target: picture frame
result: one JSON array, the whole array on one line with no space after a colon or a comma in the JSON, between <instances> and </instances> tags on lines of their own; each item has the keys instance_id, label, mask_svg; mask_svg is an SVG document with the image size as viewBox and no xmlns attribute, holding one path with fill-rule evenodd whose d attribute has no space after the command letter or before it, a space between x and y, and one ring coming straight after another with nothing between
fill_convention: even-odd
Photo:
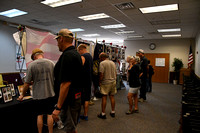
<instances>
[{"instance_id":1,"label":"picture frame","mask_svg":"<svg viewBox=\"0 0 200 133\"><path fill-rule=\"evenodd\" d=\"M2 97L2 92L0 88L0 100Z\"/></svg>"},{"instance_id":2,"label":"picture frame","mask_svg":"<svg viewBox=\"0 0 200 133\"><path fill-rule=\"evenodd\" d=\"M1 87L1 90L4 103L5 103L9 102L13 100L12 96L11 87L9 86L4 86L6 87Z\"/></svg>"},{"instance_id":3,"label":"picture frame","mask_svg":"<svg viewBox=\"0 0 200 133\"><path fill-rule=\"evenodd\" d=\"M11 90L12 96L16 96L16 92L14 86L14 84L9 84L7 85L11 87Z\"/></svg>"}]
</instances>

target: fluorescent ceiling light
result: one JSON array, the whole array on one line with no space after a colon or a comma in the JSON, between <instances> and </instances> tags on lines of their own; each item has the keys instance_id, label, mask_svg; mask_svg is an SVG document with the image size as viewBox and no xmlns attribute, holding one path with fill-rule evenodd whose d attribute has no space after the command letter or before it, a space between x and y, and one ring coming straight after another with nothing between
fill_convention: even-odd
<instances>
[{"instance_id":1,"label":"fluorescent ceiling light","mask_svg":"<svg viewBox=\"0 0 200 133\"><path fill-rule=\"evenodd\" d=\"M136 35L132 36L127 36L127 38L142 38L144 37L139 35Z\"/></svg>"},{"instance_id":2,"label":"fluorescent ceiling light","mask_svg":"<svg viewBox=\"0 0 200 133\"><path fill-rule=\"evenodd\" d=\"M136 32L134 31L123 31L119 32L115 32L115 34L128 34Z\"/></svg>"},{"instance_id":3,"label":"fluorescent ceiling light","mask_svg":"<svg viewBox=\"0 0 200 133\"><path fill-rule=\"evenodd\" d=\"M101 36L99 34L86 34L81 36L90 37Z\"/></svg>"},{"instance_id":4,"label":"fluorescent ceiling light","mask_svg":"<svg viewBox=\"0 0 200 133\"><path fill-rule=\"evenodd\" d=\"M157 6L142 8L138 8L140 9L142 13L153 13L158 12L173 11L178 10L178 4L171 4L169 5Z\"/></svg>"},{"instance_id":5,"label":"fluorescent ceiling light","mask_svg":"<svg viewBox=\"0 0 200 133\"><path fill-rule=\"evenodd\" d=\"M56 7L66 5L75 3L80 2L82 2L82 0L44 0L46 1L42 1L41 3L47 5L51 7Z\"/></svg>"},{"instance_id":6,"label":"fluorescent ceiling light","mask_svg":"<svg viewBox=\"0 0 200 133\"><path fill-rule=\"evenodd\" d=\"M0 15L6 16L7 17L11 17L9 18L14 17L27 14L27 12L21 11L17 9L12 9L7 11L1 12L0 11Z\"/></svg>"},{"instance_id":7,"label":"fluorescent ceiling light","mask_svg":"<svg viewBox=\"0 0 200 133\"><path fill-rule=\"evenodd\" d=\"M101 26L102 28L106 29L119 28L127 27L123 24L116 24L114 25L109 25Z\"/></svg>"},{"instance_id":8,"label":"fluorescent ceiling light","mask_svg":"<svg viewBox=\"0 0 200 133\"><path fill-rule=\"evenodd\" d=\"M174 32L181 31L181 29L179 28L176 28L172 29L159 29L156 31L161 32Z\"/></svg>"},{"instance_id":9,"label":"fluorescent ceiling light","mask_svg":"<svg viewBox=\"0 0 200 133\"><path fill-rule=\"evenodd\" d=\"M74 32L85 31L85 30L80 28L76 28L74 29L68 29L72 32Z\"/></svg>"},{"instance_id":10,"label":"fluorescent ceiling light","mask_svg":"<svg viewBox=\"0 0 200 133\"><path fill-rule=\"evenodd\" d=\"M92 20L106 18L107 18L111 17L103 13L98 13L100 14L96 14L83 16L77 17L79 18L86 21L88 20Z\"/></svg>"},{"instance_id":11,"label":"fluorescent ceiling light","mask_svg":"<svg viewBox=\"0 0 200 133\"><path fill-rule=\"evenodd\" d=\"M173 34L171 35L162 35L162 37L181 37L181 34Z\"/></svg>"}]
</instances>

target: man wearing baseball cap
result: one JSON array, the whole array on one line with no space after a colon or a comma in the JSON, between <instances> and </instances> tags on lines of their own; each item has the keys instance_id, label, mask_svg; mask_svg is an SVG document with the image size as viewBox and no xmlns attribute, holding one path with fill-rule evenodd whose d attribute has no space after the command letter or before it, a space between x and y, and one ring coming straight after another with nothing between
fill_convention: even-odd
<instances>
[{"instance_id":1,"label":"man wearing baseball cap","mask_svg":"<svg viewBox=\"0 0 200 133\"><path fill-rule=\"evenodd\" d=\"M66 133L77 133L76 128L77 126L81 108L81 102L82 80L82 75L83 69L82 60L80 55L72 44L73 40L73 36L72 32L67 29L61 29L55 38L57 40L59 51L63 52L59 59L55 66L54 70L55 82L55 90L57 101L57 105L56 103L55 108L52 114L54 120L57 121L60 119L59 117L60 115L61 119L64 124L64 129Z\"/></svg>"},{"instance_id":2,"label":"man wearing baseball cap","mask_svg":"<svg viewBox=\"0 0 200 133\"><path fill-rule=\"evenodd\" d=\"M142 72L142 74L140 78L141 78L141 82L140 95L139 102L144 102L145 99L146 101L146 87L147 75L147 71L148 61L146 57L144 55L144 50L140 49L139 49L137 53L138 53L138 55L140 58L140 65Z\"/></svg>"},{"instance_id":3,"label":"man wearing baseball cap","mask_svg":"<svg viewBox=\"0 0 200 133\"><path fill-rule=\"evenodd\" d=\"M33 99L35 102L36 107L34 107L35 109L36 110L32 112L36 112L37 116L37 119L38 133L42 133L43 123L43 115L47 115L47 121L49 132L49 133L53 133L53 119L51 114L54 108L55 99L54 98L55 95L54 90L54 76L53 72L54 68L54 64L51 60L45 59L43 55L44 53L41 49L37 48L32 51L31 59L34 61L28 65L27 72L25 79L25 81L22 95L19 96L18 100L22 101L29 87L32 83L33 82L32 90L33 92Z\"/></svg>"}]
</instances>

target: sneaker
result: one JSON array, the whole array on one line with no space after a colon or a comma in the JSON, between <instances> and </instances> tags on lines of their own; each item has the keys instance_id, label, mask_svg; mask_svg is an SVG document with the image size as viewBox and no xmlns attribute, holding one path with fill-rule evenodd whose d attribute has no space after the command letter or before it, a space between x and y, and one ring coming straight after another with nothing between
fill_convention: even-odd
<instances>
[{"instance_id":1,"label":"sneaker","mask_svg":"<svg viewBox=\"0 0 200 133\"><path fill-rule=\"evenodd\" d=\"M80 115L80 119L87 121L88 121L88 116Z\"/></svg>"},{"instance_id":2,"label":"sneaker","mask_svg":"<svg viewBox=\"0 0 200 133\"><path fill-rule=\"evenodd\" d=\"M99 100L95 97L92 99L95 101Z\"/></svg>"},{"instance_id":3,"label":"sneaker","mask_svg":"<svg viewBox=\"0 0 200 133\"><path fill-rule=\"evenodd\" d=\"M110 111L110 116L114 118L115 117L115 113L111 113Z\"/></svg>"},{"instance_id":4,"label":"sneaker","mask_svg":"<svg viewBox=\"0 0 200 133\"><path fill-rule=\"evenodd\" d=\"M106 115L102 115L101 113L97 115L97 117L102 119L106 119Z\"/></svg>"},{"instance_id":5,"label":"sneaker","mask_svg":"<svg viewBox=\"0 0 200 133\"><path fill-rule=\"evenodd\" d=\"M139 110L138 109L134 109L133 112L135 113L139 113Z\"/></svg>"},{"instance_id":6,"label":"sneaker","mask_svg":"<svg viewBox=\"0 0 200 133\"><path fill-rule=\"evenodd\" d=\"M89 103L89 105L94 105L94 102L90 100Z\"/></svg>"},{"instance_id":7,"label":"sneaker","mask_svg":"<svg viewBox=\"0 0 200 133\"><path fill-rule=\"evenodd\" d=\"M128 115L133 114L133 111L128 110L126 113Z\"/></svg>"},{"instance_id":8,"label":"sneaker","mask_svg":"<svg viewBox=\"0 0 200 133\"><path fill-rule=\"evenodd\" d=\"M144 102L144 99L143 98L139 98L138 101L138 102L142 102L140 103Z\"/></svg>"}]
</instances>

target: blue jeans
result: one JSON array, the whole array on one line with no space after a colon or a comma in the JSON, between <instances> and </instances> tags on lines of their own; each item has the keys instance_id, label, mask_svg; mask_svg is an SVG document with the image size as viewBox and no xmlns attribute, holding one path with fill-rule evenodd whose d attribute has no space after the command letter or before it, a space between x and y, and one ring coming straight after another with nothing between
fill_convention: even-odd
<instances>
[{"instance_id":1,"label":"blue jeans","mask_svg":"<svg viewBox=\"0 0 200 133\"><path fill-rule=\"evenodd\" d=\"M146 89L147 92L152 92L152 82L151 78L147 78L146 83L147 86Z\"/></svg>"}]
</instances>

